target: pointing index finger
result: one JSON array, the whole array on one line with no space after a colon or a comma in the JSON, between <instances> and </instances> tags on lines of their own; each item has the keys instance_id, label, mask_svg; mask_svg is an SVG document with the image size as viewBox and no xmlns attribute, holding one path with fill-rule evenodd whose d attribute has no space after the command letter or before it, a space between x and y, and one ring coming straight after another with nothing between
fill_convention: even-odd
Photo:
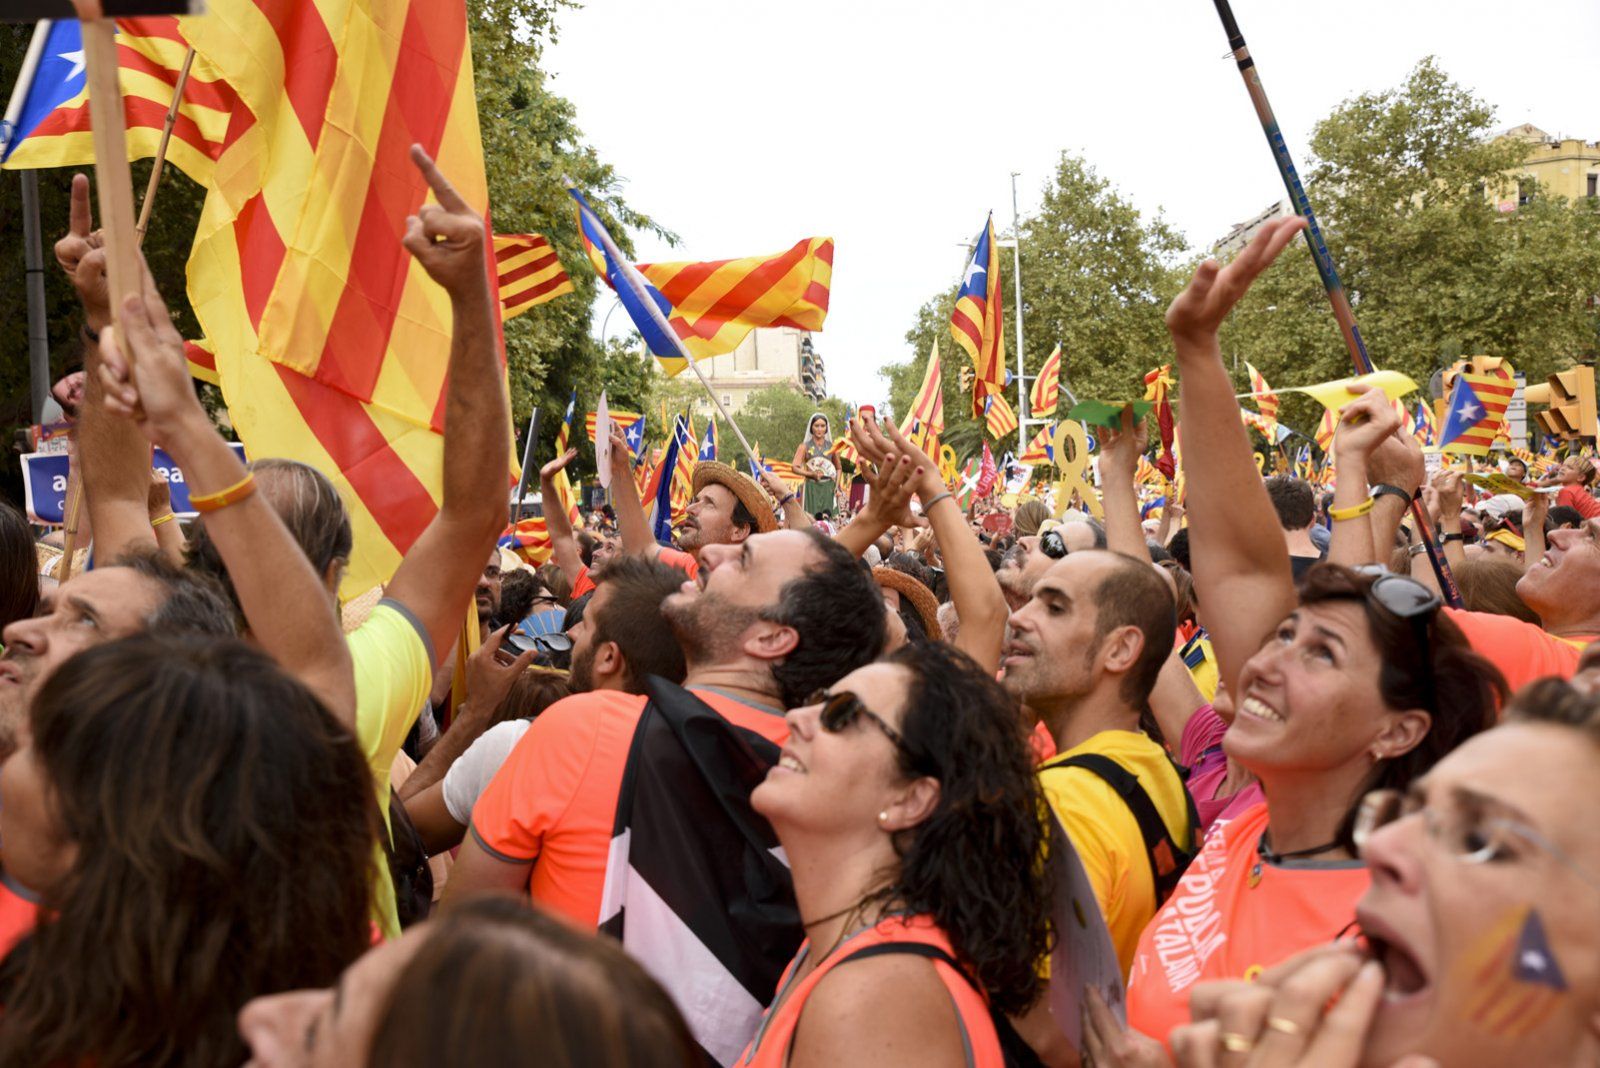
<instances>
[{"instance_id":1,"label":"pointing index finger","mask_svg":"<svg viewBox=\"0 0 1600 1068\"><path fill-rule=\"evenodd\" d=\"M441 207L452 213L470 212L471 208L460 196L429 154L419 144L414 144L411 149L411 158L428 183Z\"/></svg>"}]
</instances>

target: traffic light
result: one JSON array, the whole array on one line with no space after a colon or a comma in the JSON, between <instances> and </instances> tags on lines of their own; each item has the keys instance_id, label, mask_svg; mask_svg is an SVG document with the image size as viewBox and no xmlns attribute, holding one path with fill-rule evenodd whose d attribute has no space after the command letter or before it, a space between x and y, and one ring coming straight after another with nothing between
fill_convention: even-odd
<instances>
[{"instance_id":1,"label":"traffic light","mask_svg":"<svg viewBox=\"0 0 1600 1068\"><path fill-rule=\"evenodd\" d=\"M1596 438L1596 384L1594 367L1580 365L1568 370L1549 375L1548 384L1525 387L1525 400L1529 406L1544 404L1549 406L1547 410L1535 413L1536 422L1546 436L1561 439Z\"/></svg>"},{"instance_id":2,"label":"traffic light","mask_svg":"<svg viewBox=\"0 0 1600 1068\"><path fill-rule=\"evenodd\" d=\"M968 393L972 391L974 383L975 373L971 367L961 367L958 372L958 382L959 388L962 393Z\"/></svg>"}]
</instances>

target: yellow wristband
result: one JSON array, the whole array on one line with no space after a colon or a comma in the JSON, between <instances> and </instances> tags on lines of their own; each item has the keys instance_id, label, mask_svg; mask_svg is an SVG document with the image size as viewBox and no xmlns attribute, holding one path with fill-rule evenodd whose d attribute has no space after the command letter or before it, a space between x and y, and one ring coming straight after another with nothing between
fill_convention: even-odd
<instances>
[{"instance_id":1,"label":"yellow wristband","mask_svg":"<svg viewBox=\"0 0 1600 1068\"><path fill-rule=\"evenodd\" d=\"M1374 500L1370 497L1357 505L1344 508L1336 508L1330 507L1328 513L1331 519L1335 521L1349 520L1366 515L1371 512L1374 506Z\"/></svg>"},{"instance_id":2,"label":"yellow wristband","mask_svg":"<svg viewBox=\"0 0 1600 1068\"><path fill-rule=\"evenodd\" d=\"M169 512L151 521L152 528L158 526L176 519L175 513Z\"/></svg>"},{"instance_id":3,"label":"yellow wristband","mask_svg":"<svg viewBox=\"0 0 1600 1068\"><path fill-rule=\"evenodd\" d=\"M191 495L190 502L196 512L203 513L216 511L248 498L256 491L252 473L247 473L244 478L235 484L215 493L202 495Z\"/></svg>"}]
</instances>

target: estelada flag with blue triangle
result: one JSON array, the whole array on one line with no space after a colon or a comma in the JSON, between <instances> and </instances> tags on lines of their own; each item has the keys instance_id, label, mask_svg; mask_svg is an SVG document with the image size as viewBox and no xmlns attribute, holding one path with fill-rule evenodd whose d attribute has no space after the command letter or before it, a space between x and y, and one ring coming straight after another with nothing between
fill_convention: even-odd
<instances>
[{"instance_id":1,"label":"estelada flag with blue triangle","mask_svg":"<svg viewBox=\"0 0 1600 1068\"><path fill-rule=\"evenodd\" d=\"M984 415L983 397L1003 392L1006 378L1003 356L1003 305L998 248L995 242L991 214L973 244L973 252L965 269L950 323L951 333L957 343L966 351L974 366L973 414L976 419Z\"/></svg>"},{"instance_id":2,"label":"estelada flag with blue triangle","mask_svg":"<svg viewBox=\"0 0 1600 1068\"><path fill-rule=\"evenodd\" d=\"M1439 441L1441 451L1470 455L1487 455L1505 418L1505 412L1515 393L1515 382L1506 376L1478 374L1463 371L1458 374L1448 402L1446 414Z\"/></svg>"}]
</instances>

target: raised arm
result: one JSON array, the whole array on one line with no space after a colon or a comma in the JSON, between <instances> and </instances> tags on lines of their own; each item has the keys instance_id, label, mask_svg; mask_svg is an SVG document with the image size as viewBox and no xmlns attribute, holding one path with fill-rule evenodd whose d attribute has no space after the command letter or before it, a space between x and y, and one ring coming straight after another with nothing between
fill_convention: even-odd
<instances>
[{"instance_id":1,"label":"raised arm","mask_svg":"<svg viewBox=\"0 0 1600 1068\"><path fill-rule=\"evenodd\" d=\"M508 519L509 449L512 438L487 269L484 219L464 201L421 147L413 146L412 158L438 198L409 220L404 245L451 298L453 325L446 397L442 502L439 510L403 559L385 595L405 606L425 627L436 656L453 648L482 569Z\"/></svg>"},{"instance_id":2,"label":"raised arm","mask_svg":"<svg viewBox=\"0 0 1600 1068\"><path fill-rule=\"evenodd\" d=\"M868 430L869 434L881 433L896 452L915 461L913 477L925 518L929 521L945 565L946 583L961 626L953 645L970 655L989 674L998 671L1008 611L1003 593L979 541L954 498L938 474L937 465L903 437L893 424L886 422Z\"/></svg>"},{"instance_id":3,"label":"raised arm","mask_svg":"<svg viewBox=\"0 0 1600 1068\"><path fill-rule=\"evenodd\" d=\"M1138 500L1134 482L1138 459L1147 445L1147 430L1142 420L1135 421L1131 406L1121 413L1119 430L1102 429L1100 466L1102 506L1105 514L1104 523L1108 549L1145 562L1152 562L1140 520Z\"/></svg>"},{"instance_id":4,"label":"raised arm","mask_svg":"<svg viewBox=\"0 0 1600 1068\"><path fill-rule=\"evenodd\" d=\"M252 493L205 513L206 528L226 566L250 631L263 650L316 694L337 718L354 729L355 692L350 655L336 614L316 572L275 511L261 495ZM146 271L144 296L127 299L120 320L121 339L108 330L103 336L100 374L107 416L123 416L143 437L167 450L184 471L194 498L217 494L248 483L248 473L234 452L217 432L192 389L181 338Z\"/></svg>"},{"instance_id":5,"label":"raised arm","mask_svg":"<svg viewBox=\"0 0 1600 1068\"><path fill-rule=\"evenodd\" d=\"M915 490L913 456L896 457L894 463L886 462L888 454L862 452L865 465L861 470L870 490L866 504L836 536L835 540L859 558L881 536L895 527L914 527L927 521L912 514L909 506ZM853 425L852 434L859 450L862 446L863 434L856 432Z\"/></svg>"},{"instance_id":6,"label":"raised arm","mask_svg":"<svg viewBox=\"0 0 1600 1068\"><path fill-rule=\"evenodd\" d=\"M1267 222L1254 240L1225 267L1207 260L1165 313L1180 372L1193 572L1225 684L1236 689L1241 667L1297 602L1288 553L1276 515L1257 469L1232 385L1222 361L1217 332L1223 320L1253 282L1303 227L1300 219Z\"/></svg>"},{"instance_id":7,"label":"raised arm","mask_svg":"<svg viewBox=\"0 0 1600 1068\"><path fill-rule=\"evenodd\" d=\"M635 487L631 465L631 457L622 428L613 422L610 437L611 498L623 551L652 557L658 554L660 549L647 521L643 504Z\"/></svg>"},{"instance_id":8,"label":"raised arm","mask_svg":"<svg viewBox=\"0 0 1600 1068\"><path fill-rule=\"evenodd\" d=\"M760 473L762 486L778 503L783 513L785 528L791 530L804 530L814 526L814 521L801 504L798 492L790 489L787 484L770 470L762 469Z\"/></svg>"},{"instance_id":9,"label":"raised arm","mask_svg":"<svg viewBox=\"0 0 1600 1068\"><path fill-rule=\"evenodd\" d=\"M1525 550L1524 555L1524 572L1531 570L1540 563L1546 551L1546 542L1544 526L1550 507L1550 497L1543 493L1535 493L1533 497L1526 502L1523 509Z\"/></svg>"},{"instance_id":10,"label":"raised arm","mask_svg":"<svg viewBox=\"0 0 1600 1068\"><path fill-rule=\"evenodd\" d=\"M569 517L559 503L552 509L548 503L558 500L554 479L576 456L577 450L570 447L565 453L543 466L540 471L541 500L544 504L544 517L552 548L552 559L566 576L574 582L584 567Z\"/></svg>"},{"instance_id":11,"label":"raised arm","mask_svg":"<svg viewBox=\"0 0 1600 1068\"><path fill-rule=\"evenodd\" d=\"M109 561L130 551L158 548L149 508L150 444L131 421L113 417L106 413L98 344L84 344L85 373L84 394L76 430L78 462L82 472L89 523L94 531L96 558ZM99 235L93 228L88 178L80 174L72 182L69 232L54 246L58 263L76 288L85 311L86 343L105 334L112 322L106 273L106 255Z\"/></svg>"},{"instance_id":12,"label":"raised arm","mask_svg":"<svg viewBox=\"0 0 1600 1068\"><path fill-rule=\"evenodd\" d=\"M1328 558L1331 562L1353 567L1389 559L1388 545L1383 546L1381 559L1374 537L1373 506L1369 504L1369 461L1372 453L1399 428L1399 418L1387 397L1380 390L1370 390L1344 408L1337 426L1334 447L1337 483L1330 513L1334 521Z\"/></svg>"}]
</instances>

